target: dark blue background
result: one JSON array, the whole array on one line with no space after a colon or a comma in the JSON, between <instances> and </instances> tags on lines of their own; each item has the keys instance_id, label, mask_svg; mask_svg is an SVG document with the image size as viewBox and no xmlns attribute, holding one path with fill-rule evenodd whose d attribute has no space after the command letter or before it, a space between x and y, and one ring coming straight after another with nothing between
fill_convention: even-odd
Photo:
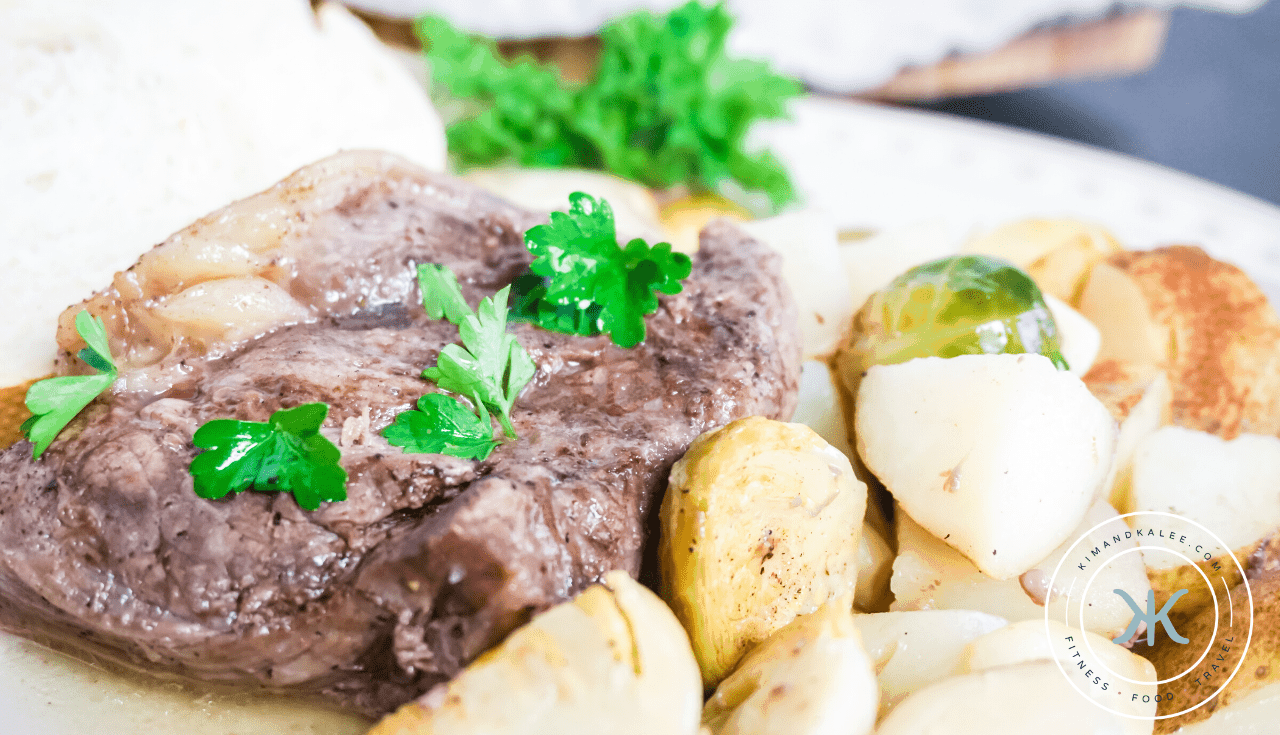
<instances>
[{"instance_id":1,"label":"dark blue background","mask_svg":"<svg viewBox=\"0 0 1280 735\"><path fill-rule=\"evenodd\" d=\"M1134 76L1098 81L1068 81L1029 91L953 99L926 108L1003 123L1096 145L1166 165L1280 204L1280 0L1272 0L1252 14L1236 15L1180 9L1173 11L1165 49L1154 68Z\"/></svg>"}]
</instances>

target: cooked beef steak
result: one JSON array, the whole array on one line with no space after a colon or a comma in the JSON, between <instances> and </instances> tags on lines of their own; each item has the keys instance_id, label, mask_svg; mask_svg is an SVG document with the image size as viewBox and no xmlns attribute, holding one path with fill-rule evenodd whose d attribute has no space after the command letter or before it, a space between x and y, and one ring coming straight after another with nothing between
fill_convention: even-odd
<instances>
[{"instance_id":1,"label":"cooked beef steak","mask_svg":"<svg viewBox=\"0 0 1280 735\"><path fill-rule=\"evenodd\" d=\"M788 418L794 407L800 361L796 318L774 254L725 223L708 227L683 294L663 297L642 345L627 351L600 337L566 336L519 324L511 328L539 367L511 414L520 439L501 445L486 462L401 452L376 434L432 386L418 376L443 346L458 339L454 326L425 317L413 277L415 263L438 262L454 268L472 305L510 281L529 260L520 232L540 219L454 180L414 169L395 159L364 153L326 161L171 238L87 305L109 321L113 350L128 371L112 392L97 400L37 462L25 441L0 453L0 619L6 626L200 679L252 683L319 693L366 714L384 713L450 676L537 611L564 600L615 567L638 574L647 514L655 508L670 466L699 433L749 414ZM247 492L215 502L196 497L188 470L195 428L214 417L265 420L274 410L315 400L331 404L324 432L341 446L350 499L305 513L288 494ZM240 339L235 328L171 319L182 299L219 278L247 276L206 265L230 243L264 232L277 240L250 243L257 275L280 287L308 316ZM171 265L196 247L203 265ZM242 212L265 214L246 230ZM146 293L159 280L173 297Z\"/></svg>"}]
</instances>

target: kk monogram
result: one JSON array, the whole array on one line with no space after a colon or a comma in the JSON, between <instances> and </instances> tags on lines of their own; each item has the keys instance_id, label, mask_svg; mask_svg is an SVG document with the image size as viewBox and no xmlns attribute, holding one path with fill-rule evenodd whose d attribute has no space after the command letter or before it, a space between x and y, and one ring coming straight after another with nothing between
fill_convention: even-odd
<instances>
[{"instance_id":1,"label":"kk monogram","mask_svg":"<svg viewBox=\"0 0 1280 735\"><path fill-rule=\"evenodd\" d=\"M1183 595L1188 593L1188 589L1180 589L1172 595L1158 613L1155 612L1155 591L1148 590L1147 605L1145 614L1129 594L1119 588L1113 591L1123 598L1134 612L1134 616L1125 631L1118 637L1113 639L1113 643L1122 644L1128 641L1136 632L1141 622L1146 624L1146 637L1148 646L1154 645L1156 624L1163 623L1170 639L1180 644L1185 644L1190 641L1178 633L1168 618L1168 614L1177 600Z\"/></svg>"}]
</instances>

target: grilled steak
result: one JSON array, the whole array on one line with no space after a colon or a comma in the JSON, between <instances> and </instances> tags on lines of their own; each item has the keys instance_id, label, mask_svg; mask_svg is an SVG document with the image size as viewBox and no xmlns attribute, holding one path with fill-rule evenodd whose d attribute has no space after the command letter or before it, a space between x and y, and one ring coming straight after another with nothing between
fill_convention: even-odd
<instances>
[{"instance_id":1,"label":"grilled steak","mask_svg":"<svg viewBox=\"0 0 1280 735\"><path fill-rule=\"evenodd\" d=\"M107 322L122 379L78 418L37 462L25 441L0 453L0 619L6 627L196 678L314 692L371 716L388 711L450 676L533 614L571 596L614 568L639 573L647 525L671 465L699 433L746 415L788 418L794 407L800 361L796 318L774 254L725 223L708 227L683 294L663 297L642 345L627 351L600 337L563 336L520 323L511 328L539 368L511 412L519 440L503 444L484 462L400 451L376 433L433 387L419 376L443 346L459 339L453 325L425 317L413 275L416 263L438 262L454 269L471 304L510 282L529 262L520 233L542 219L463 184L382 154L354 153L321 162L174 235L86 305ZM316 400L331 404L323 432L341 446L349 499L306 513L288 494L247 492L212 502L195 496L189 470L194 429L214 417L264 421L275 410ZM75 338L63 329L64 371L73 371Z\"/></svg>"}]
</instances>

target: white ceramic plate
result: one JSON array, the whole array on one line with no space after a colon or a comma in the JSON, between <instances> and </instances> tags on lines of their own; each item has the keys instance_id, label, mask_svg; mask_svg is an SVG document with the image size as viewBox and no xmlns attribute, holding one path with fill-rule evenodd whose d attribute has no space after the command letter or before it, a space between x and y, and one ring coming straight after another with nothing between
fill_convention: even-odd
<instances>
[{"instance_id":1,"label":"white ceramic plate","mask_svg":"<svg viewBox=\"0 0 1280 735\"><path fill-rule=\"evenodd\" d=\"M958 230L993 227L1024 217L1071 217L1095 222L1110 229L1127 249L1146 249L1164 244L1194 244L1247 270L1275 303L1280 304L1280 208L1255 198L1164 167L1076 143L961 118L823 98L807 98L794 105L792 122L760 129L759 141L770 146L787 164L807 203L828 211L843 228L879 230L937 219Z\"/></svg>"},{"instance_id":2,"label":"white ceramic plate","mask_svg":"<svg viewBox=\"0 0 1280 735\"><path fill-rule=\"evenodd\" d=\"M1172 242L1193 243L1248 270L1280 304L1280 208L1177 172L1087 147L951 117L811 97L795 104L793 122L763 128L758 138L783 157L807 203L827 210L844 229L885 229L937 219L960 231L994 226L1026 216L1061 216L1092 220L1112 230L1127 247L1139 249ZM42 732L51 735L81 735L87 724L122 735L171 733L357 733L364 729L358 722L337 716L266 704L258 697L195 696L170 684L152 688L167 704L140 722L136 714L142 690L131 680L57 656L19 638L0 634L0 721L4 732ZM67 676L85 679L102 694L87 703L79 694L67 694ZM32 664L18 669L11 664L20 659ZM244 730L245 716L258 726ZM77 716L69 717L74 698Z\"/></svg>"}]
</instances>

